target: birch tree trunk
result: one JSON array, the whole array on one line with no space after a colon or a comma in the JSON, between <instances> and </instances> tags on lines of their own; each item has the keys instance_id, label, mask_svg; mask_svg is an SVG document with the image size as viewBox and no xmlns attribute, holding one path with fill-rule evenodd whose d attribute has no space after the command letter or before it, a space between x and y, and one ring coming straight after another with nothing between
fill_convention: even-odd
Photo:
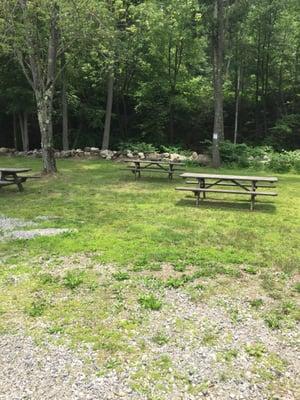
<instances>
[{"instance_id":1,"label":"birch tree trunk","mask_svg":"<svg viewBox=\"0 0 300 400\"><path fill-rule=\"evenodd\" d=\"M223 63L224 41L224 9L223 0L215 0L214 17L213 47L213 66L214 100L214 121L212 147L212 160L214 168L218 168L221 164L219 148L219 142L224 139L223 105Z\"/></svg>"},{"instance_id":2,"label":"birch tree trunk","mask_svg":"<svg viewBox=\"0 0 300 400\"><path fill-rule=\"evenodd\" d=\"M29 50L28 56L28 60L25 60L21 50L17 50L16 55L25 76L32 87L35 97L37 108L38 121L41 135L41 145L43 165L43 173L50 174L57 172L54 153L53 142L52 114L53 108L53 100L55 81L56 69L57 51L59 38L58 31L58 19L59 11L57 3L55 1L52 6L48 47L48 51L46 64L46 68L41 68L41 59L39 58L40 50L30 30L26 30L26 44ZM28 16L28 5L26 0L19 0L24 18L23 22L30 25L31 21ZM30 74L28 73L29 68Z\"/></svg>"},{"instance_id":3,"label":"birch tree trunk","mask_svg":"<svg viewBox=\"0 0 300 400\"><path fill-rule=\"evenodd\" d=\"M111 118L112 114L113 94L114 79L114 75L111 71L108 78L107 99L106 109L105 120L105 124L102 142L102 150L106 150L109 148L110 138L110 134Z\"/></svg>"}]
</instances>

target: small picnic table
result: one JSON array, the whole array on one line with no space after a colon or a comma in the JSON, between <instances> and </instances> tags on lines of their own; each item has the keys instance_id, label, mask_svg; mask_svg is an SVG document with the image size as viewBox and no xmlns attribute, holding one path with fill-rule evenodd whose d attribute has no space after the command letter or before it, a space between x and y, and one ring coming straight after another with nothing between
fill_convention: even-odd
<instances>
[{"instance_id":1,"label":"small picnic table","mask_svg":"<svg viewBox=\"0 0 300 400\"><path fill-rule=\"evenodd\" d=\"M277 193L265 191L257 191L257 188L275 188L274 184L279 180L276 177L254 176L220 175L218 174L200 173L186 173L180 174L183 179L192 179L192 181L187 181L188 184L197 184L197 187L177 187L176 190L191 191L196 195L196 204L198 207L201 197L201 192L203 196L203 199L206 198L206 193L210 192L215 193L222 193L243 194L250 195L251 202L250 205L250 209L253 210L256 196L260 195L267 196L277 196ZM212 188L217 186L239 188L239 190L223 189L225 188L220 189Z\"/></svg>"},{"instance_id":2,"label":"small picnic table","mask_svg":"<svg viewBox=\"0 0 300 400\"><path fill-rule=\"evenodd\" d=\"M173 174L177 171L182 171L182 166L185 165L181 162L175 161L169 161L149 160L130 159L124 161L128 163L132 163L135 165L125 168L131 170L134 175L135 175L135 179L141 177L141 171L148 172L146 171L157 172L163 172L168 174L168 178L171 179L173 178Z\"/></svg>"},{"instance_id":3,"label":"small picnic table","mask_svg":"<svg viewBox=\"0 0 300 400\"><path fill-rule=\"evenodd\" d=\"M17 185L20 192L24 190L22 183L26 181L29 177L27 176L21 176L17 174L24 173L31 171L31 169L29 168L1 168L0 166L0 186Z\"/></svg>"}]
</instances>

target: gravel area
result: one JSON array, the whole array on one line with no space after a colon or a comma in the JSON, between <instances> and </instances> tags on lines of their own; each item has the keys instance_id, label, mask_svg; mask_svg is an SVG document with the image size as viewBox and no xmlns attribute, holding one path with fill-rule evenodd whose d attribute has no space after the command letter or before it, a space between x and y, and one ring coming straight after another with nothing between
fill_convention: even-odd
<instances>
[{"instance_id":1,"label":"gravel area","mask_svg":"<svg viewBox=\"0 0 300 400\"><path fill-rule=\"evenodd\" d=\"M0 400L25 399L61 399L87 399L94 400L123 399L146 400L150 399L171 400L195 400L199 399L222 400L267 400L271 399L294 400L298 399L297 388L299 382L300 360L296 348L297 331L281 332L270 331L261 321L254 318L243 301L223 299L223 305L217 305L219 299L214 299L214 304L194 304L181 290L166 290L164 294L168 304L159 312L149 312L149 320L136 335L136 341L145 340L146 350L137 359L124 363L118 372L113 369L98 377L97 353L90 350L76 353L63 346L58 346L48 343L38 347L31 338L21 335L0 335ZM260 358L251 357L245 350L245 346L259 342L264 345L266 354ZM241 311L241 320L237 323L233 323L227 312L228 305L238 306ZM153 336L158 332L163 332L169 339L167 343L159 345L153 341ZM231 349L236 349L236 356L227 361L222 358ZM163 364L162 360L169 360L166 368ZM278 360L282 360L282 368L277 366ZM131 344L136 345L134 339Z\"/></svg>"},{"instance_id":2,"label":"gravel area","mask_svg":"<svg viewBox=\"0 0 300 400\"><path fill-rule=\"evenodd\" d=\"M0 216L0 241L14 240L19 239L31 239L40 236L51 236L66 233L72 232L72 230L64 228L40 228L24 230L16 230L21 227L23 228L26 227L31 228L39 226L36 222L32 221L26 221L21 219L11 218ZM40 216L39 220L47 220L47 216L42 219Z\"/></svg>"},{"instance_id":3,"label":"gravel area","mask_svg":"<svg viewBox=\"0 0 300 400\"><path fill-rule=\"evenodd\" d=\"M85 364L81 359L65 347L49 345L45 348L36 346L32 339L22 335L5 335L0 337L0 368L1 372L0 387L0 399L3 400L51 400L61 400L66 399L71 400L112 399L116 399L121 397L131 399L130 389L125 387L117 375L113 372L104 377L98 377L90 371L90 377L87 377Z\"/></svg>"}]
</instances>

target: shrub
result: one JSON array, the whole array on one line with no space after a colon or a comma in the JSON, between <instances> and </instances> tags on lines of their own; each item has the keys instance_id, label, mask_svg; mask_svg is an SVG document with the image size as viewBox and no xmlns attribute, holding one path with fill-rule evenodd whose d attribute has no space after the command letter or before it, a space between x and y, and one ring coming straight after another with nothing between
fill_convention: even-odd
<instances>
[{"instance_id":1,"label":"shrub","mask_svg":"<svg viewBox=\"0 0 300 400\"><path fill-rule=\"evenodd\" d=\"M284 153L273 153L271 157L271 159L268 166L272 171L280 173L284 173L289 172L292 166L292 164L290 156L287 152L282 152Z\"/></svg>"},{"instance_id":2,"label":"shrub","mask_svg":"<svg viewBox=\"0 0 300 400\"><path fill-rule=\"evenodd\" d=\"M251 154L250 147L245 144L234 144L231 142L227 140L224 141L219 144L221 160L225 164L235 164L241 167L245 167L249 166L249 162L248 158L249 158Z\"/></svg>"},{"instance_id":3,"label":"shrub","mask_svg":"<svg viewBox=\"0 0 300 400\"><path fill-rule=\"evenodd\" d=\"M157 151L157 149L153 144L142 142L137 142L130 141L126 142L120 142L118 148L120 151L129 150L136 153L140 152L147 153L151 153Z\"/></svg>"}]
</instances>

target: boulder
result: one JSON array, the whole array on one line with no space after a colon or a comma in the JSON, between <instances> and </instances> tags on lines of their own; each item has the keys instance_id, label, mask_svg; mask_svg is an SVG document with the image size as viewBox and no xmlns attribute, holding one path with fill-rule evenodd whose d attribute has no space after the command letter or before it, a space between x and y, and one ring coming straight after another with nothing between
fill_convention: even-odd
<instances>
[{"instance_id":1,"label":"boulder","mask_svg":"<svg viewBox=\"0 0 300 400\"><path fill-rule=\"evenodd\" d=\"M193 152L191 156L191 160L196 161L198 161L198 156L197 152Z\"/></svg>"},{"instance_id":2,"label":"boulder","mask_svg":"<svg viewBox=\"0 0 300 400\"><path fill-rule=\"evenodd\" d=\"M156 152L152 152L154 153L149 153L146 158L152 161L160 161L162 158L161 154L160 154Z\"/></svg>"},{"instance_id":3,"label":"boulder","mask_svg":"<svg viewBox=\"0 0 300 400\"><path fill-rule=\"evenodd\" d=\"M99 153L100 149L96 147L91 147L89 151L92 153Z\"/></svg>"},{"instance_id":4,"label":"boulder","mask_svg":"<svg viewBox=\"0 0 300 400\"><path fill-rule=\"evenodd\" d=\"M84 151L86 152L90 152L91 151L91 147L84 147Z\"/></svg>"},{"instance_id":5,"label":"boulder","mask_svg":"<svg viewBox=\"0 0 300 400\"><path fill-rule=\"evenodd\" d=\"M207 166L211 165L211 163L212 161L210 156L206 154L198 154L197 163L198 161L200 165Z\"/></svg>"},{"instance_id":6,"label":"boulder","mask_svg":"<svg viewBox=\"0 0 300 400\"><path fill-rule=\"evenodd\" d=\"M175 162L178 161L178 162L187 160L187 157L186 156L175 153L171 153L173 154L170 154L170 160Z\"/></svg>"},{"instance_id":7,"label":"boulder","mask_svg":"<svg viewBox=\"0 0 300 400\"><path fill-rule=\"evenodd\" d=\"M101 150L100 152L100 156L105 159L109 160L112 159L112 158L114 154L114 152L110 150L106 149L108 150Z\"/></svg>"},{"instance_id":8,"label":"boulder","mask_svg":"<svg viewBox=\"0 0 300 400\"><path fill-rule=\"evenodd\" d=\"M5 154L9 152L9 149L4 147L2 147L1 146L0 151L1 154Z\"/></svg>"},{"instance_id":9,"label":"boulder","mask_svg":"<svg viewBox=\"0 0 300 400\"><path fill-rule=\"evenodd\" d=\"M138 154L137 154L139 159L145 159L145 156L143 152L138 152Z\"/></svg>"},{"instance_id":10,"label":"boulder","mask_svg":"<svg viewBox=\"0 0 300 400\"><path fill-rule=\"evenodd\" d=\"M134 158L134 157L133 153L129 150L127 150L126 153L126 157L129 158Z\"/></svg>"}]
</instances>

